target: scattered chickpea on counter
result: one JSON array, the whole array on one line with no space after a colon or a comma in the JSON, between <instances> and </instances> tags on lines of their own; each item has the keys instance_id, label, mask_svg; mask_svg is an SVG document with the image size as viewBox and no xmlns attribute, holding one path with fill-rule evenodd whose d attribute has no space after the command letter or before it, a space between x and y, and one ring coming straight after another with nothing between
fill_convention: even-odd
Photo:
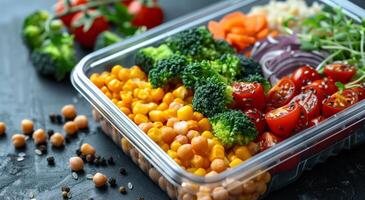
<instances>
[{"instance_id":1,"label":"scattered chickpea on counter","mask_svg":"<svg viewBox=\"0 0 365 200\"><path fill-rule=\"evenodd\" d=\"M83 170L84 166L84 164L83 160L79 157L71 157L69 160L69 165L72 171L79 171Z\"/></svg>"},{"instance_id":2,"label":"scattered chickpea on counter","mask_svg":"<svg viewBox=\"0 0 365 200\"><path fill-rule=\"evenodd\" d=\"M61 113L65 118L69 120L73 120L76 117L77 113L75 106L71 104L67 104L69 105L66 105L62 108Z\"/></svg>"},{"instance_id":3,"label":"scattered chickpea on counter","mask_svg":"<svg viewBox=\"0 0 365 200\"><path fill-rule=\"evenodd\" d=\"M78 130L78 128L77 124L73 121L68 121L70 122L66 122L63 127L63 128L66 133L66 134L71 136L76 134Z\"/></svg>"},{"instance_id":4,"label":"scattered chickpea on counter","mask_svg":"<svg viewBox=\"0 0 365 200\"><path fill-rule=\"evenodd\" d=\"M0 136L4 134L5 134L6 130L6 124L4 122L0 122Z\"/></svg>"},{"instance_id":5,"label":"scattered chickpea on counter","mask_svg":"<svg viewBox=\"0 0 365 200\"><path fill-rule=\"evenodd\" d=\"M96 152L95 148L90 145L91 144L85 143L80 147L80 148L82 155L86 155L85 156L89 155L94 156Z\"/></svg>"},{"instance_id":6,"label":"scattered chickpea on counter","mask_svg":"<svg viewBox=\"0 0 365 200\"><path fill-rule=\"evenodd\" d=\"M32 121L28 119L25 119L21 121L21 128L24 134L28 135L32 134L34 130L34 126L33 121Z\"/></svg>"},{"instance_id":7,"label":"scattered chickpea on counter","mask_svg":"<svg viewBox=\"0 0 365 200\"><path fill-rule=\"evenodd\" d=\"M87 129L88 127L88 118L84 115L79 115L77 116L76 116L74 120L73 120L76 124L79 130L80 129Z\"/></svg>"},{"instance_id":8,"label":"scattered chickpea on counter","mask_svg":"<svg viewBox=\"0 0 365 200\"><path fill-rule=\"evenodd\" d=\"M104 186L107 182L107 178L104 174L100 173L96 173L93 177L93 181L96 187L100 187Z\"/></svg>"},{"instance_id":9,"label":"scattered chickpea on counter","mask_svg":"<svg viewBox=\"0 0 365 200\"><path fill-rule=\"evenodd\" d=\"M34 132L32 136L33 139L35 144L38 144L36 145L46 143L47 139L47 135L46 132L42 129L38 129L35 131Z\"/></svg>"},{"instance_id":10,"label":"scattered chickpea on counter","mask_svg":"<svg viewBox=\"0 0 365 200\"><path fill-rule=\"evenodd\" d=\"M26 144L25 136L21 134L14 134L12 137L12 141L15 148L21 148L25 146Z\"/></svg>"},{"instance_id":11,"label":"scattered chickpea on counter","mask_svg":"<svg viewBox=\"0 0 365 200\"><path fill-rule=\"evenodd\" d=\"M63 146L64 144L64 136L61 134L56 132L56 133L53 134L50 138L50 139L52 146L57 147L58 147L58 148Z\"/></svg>"}]
</instances>

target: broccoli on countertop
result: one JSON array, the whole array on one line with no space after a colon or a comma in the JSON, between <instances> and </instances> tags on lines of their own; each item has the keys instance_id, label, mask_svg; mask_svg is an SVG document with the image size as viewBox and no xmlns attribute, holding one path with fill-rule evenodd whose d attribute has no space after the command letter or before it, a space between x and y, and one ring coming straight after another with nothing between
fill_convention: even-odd
<instances>
[{"instance_id":1,"label":"broccoli on countertop","mask_svg":"<svg viewBox=\"0 0 365 200\"><path fill-rule=\"evenodd\" d=\"M188 29L168 38L165 42L166 45L169 46L172 51L190 58L193 60L211 60L216 59L222 54L226 53L230 53L234 51L228 44L221 42L217 42L213 39L212 35L206 27L198 27L196 28Z\"/></svg>"},{"instance_id":2,"label":"broccoli on countertop","mask_svg":"<svg viewBox=\"0 0 365 200\"><path fill-rule=\"evenodd\" d=\"M271 88L272 87L269 81L262 76L263 75L257 74L252 74L246 77L239 81L244 82L255 82L260 83L263 87L266 95Z\"/></svg>"},{"instance_id":3,"label":"broccoli on countertop","mask_svg":"<svg viewBox=\"0 0 365 200\"><path fill-rule=\"evenodd\" d=\"M164 86L170 82L174 82L176 80L180 77L180 73L184 70L184 68L188 63L188 62L186 58L180 55L175 54L167 58L162 59L156 62L153 67L149 72L148 77L149 81L152 85L155 88Z\"/></svg>"},{"instance_id":4,"label":"broccoli on countertop","mask_svg":"<svg viewBox=\"0 0 365 200\"><path fill-rule=\"evenodd\" d=\"M227 111L217 114L209 118L210 123L211 123L214 135L222 142L225 146L230 147L236 144L245 145L252 141L257 137L258 133L256 129L254 124L251 122L250 118L240 111L234 110L227 110Z\"/></svg>"},{"instance_id":5,"label":"broccoli on countertop","mask_svg":"<svg viewBox=\"0 0 365 200\"><path fill-rule=\"evenodd\" d=\"M22 37L24 42L29 49L32 50L41 46L43 41L45 38L44 31L45 33L45 24L51 15L46 11L40 10L41 11L37 11L26 17L23 23L22 30Z\"/></svg>"},{"instance_id":6,"label":"broccoli on countertop","mask_svg":"<svg viewBox=\"0 0 365 200\"><path fill-rule=\"evenodd\" d=\"M233 102L232 94L233 90L232 87L222 83L212 83L210 82L206 84L199 86L195 91L192 102L193 107L195 111L201 112L204 116L211 117L217 114L218 113L224 112L227 108L227 106Z\"/></svg>"},{"instance_id":7,"label":"broccoli on countertop","mask_svg":"<svg viewBox=\"0 0 365 200\"><path fill-rule=\"evenodd\" d=\"M159 60L166 58L172 55L173 53L169 47L167 45L163 44L158 47L150 47L144 48L140 50L136 53L135 60L135 64L142 68L146 73L150 73L148 72L153 68L153 64Z\"/></svg>"}]
</instances>

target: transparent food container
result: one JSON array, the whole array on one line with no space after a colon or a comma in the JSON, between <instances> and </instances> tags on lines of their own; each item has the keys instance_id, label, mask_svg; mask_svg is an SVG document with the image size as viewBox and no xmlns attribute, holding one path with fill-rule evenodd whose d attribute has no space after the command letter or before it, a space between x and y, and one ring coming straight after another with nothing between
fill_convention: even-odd
<instances>
[{"instance_id":1,"label":"transparent food container","mask_svg":"<svg viewBox=\"0 0 365 200\"><path fill-rule=\"evenodd\" d=\"M269 0L247 0L245 1L224 1L189 15L164 24L145 33L90 54L83 58L75 68L72 74L72 82L75 87L90 103L93 107L94 118L100 123L104 132L128 154L137 165L173 199L212 199L216 200L227 199L256 199L297 179L305 169L310 169L318 163L323 161L328 157L336 154L342 149L351 147L365 140L365 131L361 131L365 123L365 101L360 102L328 119L316 126L307 129L293 136L265 151L254 156L237 167L229 169L217 175L203 177L194 175L183 169L154 142L132 121L113 104L88 78L92 73L110 70L112 66L119 64L126 66L133 66L134 55L137 50L144 47L157 45L169 36L190 28L206 24L211 20L216 20L231 12L239 10L247 13L253 6L267 4ZM332 7L338 6L343 8L346 14L358 22L360 14L365 15L364 10L347 1L322 0L318 2Z\"/></svg>"}]
</instances>

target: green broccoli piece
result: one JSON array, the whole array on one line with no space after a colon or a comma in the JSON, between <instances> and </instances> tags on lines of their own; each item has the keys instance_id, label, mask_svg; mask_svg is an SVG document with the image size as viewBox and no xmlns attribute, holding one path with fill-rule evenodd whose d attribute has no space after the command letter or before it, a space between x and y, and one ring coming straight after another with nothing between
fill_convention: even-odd
<instances>
[{"instance_id":1,"label":"green broccoli piece","mask_svg":"<svg viewBox=\"0 0 365 200\"><path fill-rule=\"evenodd\" d=\"M209 118L209 120L212 126L213 133L225 146L230 147L236 144L245 145L252 141L257 137L258 133L256 129L254 124L251 122L250 118L240 111L234 110L227 110L227 111L217 114Z\"/></svg>"},{"instance_id":2,"label":"green broccoli piece","mask_svg":"<svg viewBox=\"0 0 365 200\"><path fill-rule=\"evenodd\" d=\"M37 11L33 13L26 17L23 23L22 30L22 36L23 40L27 47L31 50L38 48L42 45L43 40L45 40L44 31L45 33L45 25L50 16L50 14L46 11L41 10L43 11Z\"/></svg>"},{"instance_id":3,"label":"green broccoli piece","mask_svg":"<svg viewBox=\"0 0 365 200\"><path fill-rule=\"evenodd\" d=\"M172 55L173 53L170 48L166 45L163 44L158 47L150 47L144 48L140 50L136 53L135 60L135 64L142 68L147 74L152 68L154 63L158 61L159 60L166 58Z\"/></svg>"},{"instance_id":4,"label":"green broccoli piece","mask_svg":"<svg viewBox=\"0 0 365 200\"><path fill-rule=\"evenodd\" d=\"M229 44L224 40L216 40L215 42L215 46L216 50L220 53L218 54L233 54L235 53L235 49Z\"/></svg>"},{"instance_id":5,"label":"green broccoli piece","mask_svg":"<svg viewBox=\"0 0 365 200\"><path fill-rule=\"evenodd\" d=\"M263 75L257 74L252 74L246 77L239 81L244 82L255 82L260 83L263 87L266 95L271 88L272 87L269 81L262 76Z\"/></svg>"},{"instance_id":6,"label":"green broccoli piece","mask_svg":"<svg viewBox=\"0 0 365 200\"><path fill-rule=\"evenodd\" d=\"M211 117L218 113L224 112L227 108L228 105L233 102L232 93L233 92L232 87L222 83L207 83L196 88L192 101L193 107L196 111L201 112L204 116Z\"/></svg>"},{"instance_id":7,"label":"green broccoli piece","mask_svg":"<svg viewBox=\"0 0 365 200\"><path fill-rule=\"evenodd\" d=\"M212 35L206 27L197 27L199 28L194 28L183 31L173 36L168 38L165 42L174 52L188 57L194 60L209 60L216 59L220 55L215 46L215 41L212 36Z\"/></svg>"},{"instance_id":8,"label":"green broccoli piece","mask_svg":"<svg viewBox=\"0 0 365 200\"><path fill-rule=\"evenodd\" d=\"M180 74L184 69L188 62L186 58L180 55L175 54L167 58L157 61L153 67L149 72L148 77L150 82L154 88L161 87L165 86L165 85L178 79Z\"/></svg>"},{"instance_id":9,"label":"green broccoli piece","mask_svg":"<svg viewBox=\"0 0 365 200\"><path fill-rule=\"evenodd\" d=\"M31 54L31 60L35 68L40 74L48 76L52 76L54 78L59 81L61 80L72 70L76 63L76 56L75 51L73 47L73 37L66 33L50 39L43 42L42 46L34 50Z\"/></svg>"},{"instance_id":10,"label":"green broccoli piece","mask_svg":"<svg viewBox=\"0 0 365 200\"><path fill-rule=\"evenodd\" d=\"M108 46L119 42L123 40L121 37L114 33L110 31L105 31L98 35L95 46L95 50L97 50Z\"/></svg>"},{"instance_id":11,"label":"green broccoli piece","mask_svg":"<svg viewBox=\"0 0 365 200\"><path fill-rule=\"evenodd\" d=\"M241 64L240 64L244 69L244 73L241 74L241 78L243 78L250 75L258 74L262 75L261 66L260 64L251 58L249 58L243 55L239 55L241 62Z\"/></svg>"},{"instance_id":12,"label":"green broccoli piece","mask_svg":"<svg viewBox=\"0 0 365 200\"><path fill-rule=\"evenodd\" d=\"M211 62L211 68L226 78L231 82L237 79L235 78L239 76L244 72L245 67L241 66L241 58L233 54L223 54L220 58Z\"/></svg>"},{"instance_id":13,"label":"green broccoli piece","mask_svg":"<svg viewBox=\"0 0 365 200\"><path fill-rule=\"evenodd\" d=\"M185 67L181 74L181 78L184 85L189 88L194 89L199 86L205 84L209 82L214 83L227 83L227 79L219 74L215 71L211 69L211 63L208 61L203 61L199 62L195 62L191 63Z\"/></svg>"}]
</instances>

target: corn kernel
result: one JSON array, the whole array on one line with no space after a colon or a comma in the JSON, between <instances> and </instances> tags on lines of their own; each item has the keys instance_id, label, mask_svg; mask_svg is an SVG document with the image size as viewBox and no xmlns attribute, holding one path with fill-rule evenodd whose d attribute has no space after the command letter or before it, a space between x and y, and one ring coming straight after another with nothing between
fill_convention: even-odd
<instances>
[{"instance_id":1,"label":"corn kernel","mask_svg":"<svg viewBox=\"0 0 365 200\"><path fill-rule=\"evenodd\" d=\"M168 109L168 104L164 102L163 102L157 106L157 110L159 110L163 111Z\"/></svg>"},{"instance_id":2,"label":"corn kernel","mask_svg":"<svg viewBox=\"0 0 365 200\"><path fill-rule=\"evenodd\" d=\"M134 120L135 114L131 113L133 114L129 114L128 117L132 120Z\"/></svg>"},{"instance_id":3,"label":"corn kernel","mask_svg":"<svg viewBox=\"0 0 365 200\"><path fill-rule=\"evenodd\" d=\"M198 168L194 173L196 175L200 176L204 176L206 174L206 170L202 168Z\"/></svg>"},{"instance_id":4,"label":"corn kernel","mask_svg":"<svg viewBox=\"0 0 365 200\"><path fill-rule=\"evenodd\" d=\"M234 151L237 157L244 161L245 160L249 159L251 156L251 154L249 150L246 146L243 146L236 148L235 151Z\"/></svg>"},{"instance_id":5,"label":"corn kernel","mask_svg":"<svg viewBox=\"0 0 365 200\"><path fill-rule=\"evenodd\" d=\"M181 160L177 158L174 159L174 160L177 164L181 166L182 164Z\"/></svg>"},{"instance_id":6,"label":"corn kernel","mask_svg":"<svg viewBox=\"0 0 365 200\"><path fill-rule=\"evenodd\" d=\"M160 143L159 145L165 152L169 151L169 144L165 143Z\"/></svg>"},{"instance_id":7,"label":"corn kernel","mask_svg":"<svg viewBox=\"0 0 365 200\"><path fill-rule=\"evenodd\" d=\"M193 173L198 169L194 168L188 168L187 171L191 173Z\"/></svg>"},{"instance_id":8,"label":"corn kernel","mask_svg":"<svg viewBox=\"0 0 365 200\"><path fill-rule=\"evenodd\" d=\"M140 89L137 94L137 98L144 100L147 100L150 96L151 89L147 88L143 88L145 89Z\"/></svg>"},{"instance_id":9,"label":"corn kernel","mask_svg":"<svg viewBox=\"0 0 365 200\"><path fill-rule=\"evenodd\" d=\"M164 92L162 88L156 88L158 89L153 89L150 94L152 96L150 96L152 101L158 102L161 101L164 96Z\"/></svg>"},{"instance_id":10,"label":"corn kernel","mask_svg":"<svg viewBox=\"0 0 365 200\"><path fill-rule=\"evenodd\" d=\"M211 125L208 119L209 118L205 118L201 119L198 123L198 124L201 130L206 131L212 130L211 129Z\"/></svg>"},{"instance_id":11,"label":"corn kernel","mask_svg":"<svg viewBox=\"0 0 365 200\"><path fill-rule=\"evenodd\" d=\"M151 102L151 103L146 104L147 108L148 108L149 112L153 110L156 110L158 106L156 103Z\"/></svg>"},{"instance_id":12,"label":"corn kernel","mask_svg":"<svg viewBox=\"0 0 365 200\"><path fill-rule=\"evenodd\" d=\"M163 127L163 123L161 122L154 122L153 125L153 127L159 128Z\"/></svg>"},{"instance_id":13,"label":"corn kernel","mask_svg":"<svg viewBox=\"0 0 365 200\"><path fill-rule=\"evenodd\" d=\"M147 116L142 114L136 114L134 117L134 122L138 125L142 123L145 123L149 121Z\"/></svg>"},{"instance_id":14,"label":"corn kernel","mask_svg":"<svg viewBox=\"0 0 365 200\"><path fill-rule=\"evenodd\" d=\"M117 77L119 73L119 72L123 67L121 65L118 65L114 66L111 70L111 74L115 75Z\"/></svg>"},{"instance_id":15,"label":"corn kernel","mask_svg":"<svg viewBox=\"0 0 365 200\"><path fill-rule=\"evenodd\" d=\"M193 115L193 120L198 121L199 121L204 118L203 114L202 114L199 112L194 112Z\"/></svg>"},{"instance_id":16,"label":"corn kernel","mask_svg":"<svg viewBox=\"0 0 365 200\"><path fill-rule=\"evenodd\" d=\"M173 117L169 118L171 117L167 116L169 117L167 121L166 126L171 127L173 127L176 122L178 122L177 118Z\"/></svg>"},{"instance_id":17,"label":"corn kernel","mask_svg":"<svg viewBox=\"0 0 365 200\"><path fill-rule=\"evenodd\" d=\"M223 149L219 147L217 147L217 143L213 148L209 156L209 160L212 161L215 159L224 159L225 155L224 148Z\"/></svg>"},{"instance_id":18,"label":"corn kernel","mask_svg":"<svg viewBox=\"0 0 365 200\"><path fill-rule=\"evenodd\" d=\"M160 137L161 133L160 129L159 129L155 127L154 127L150 129L147 134L154 142L158 143L160 141Z\"/></svg>"},{"instance_id":19,"label":"corn kernel","mask_svg":"<svg viewBox=\"0 0 365 200\"><path fill-rule=\"evenodd\" d=\"M107 85L108 85L108 84L111 80L116 79L116 76L112 74L110 74L110 75L105 77L104 80L104 84Z\"/></svg>"},{"instance_id":20,"label":"corn kernel","mask_svg":"<svg viewBox=\"0 0 365 200\"><path fill-rule=\"evenodd\" d=\"M171 93L175 96L174 97L182 99L186 99L185 98L188 94L188 92L185 86L181 86L177 88Z\"/></svg>"},{"instance_id":21,"label":"corn kernel","mask_svg":"<svg viewBox=\"0 0 365 200\"><path fill-rule=\"evenodd\" d=\"M213 135L210 131L204 131L201 135L206 138L209 139L210 139L214 136Z\"/></svg>"},{"instance_id":22,"label":"corn kernel","mask_svg":"<svg viewBox=\"0 0 365 200\"><path fill-rule=\"evenodd\" d=\"M128 80L129 80L130 70L126 68L123 68L119 70L118 75L118 79L124 82Z\"/></svg>"},{"instance_id":23,"label":"corn kernel","mask_svg":"<svg viewBox=\"0 0 365 200\"><path fill-rule=\"evenodd\" d=\"M126 103L127 104L128 104L132 103L133 97L132 98L132 94L133 93L130 92L126 93L120 94L122 101Z\"/></svg>"},{"instance_id":24,"label":"corn kernel","mask_svg":"<svg viewBox=\"0 0 365 200\"><path fill-rule=\"evenodd\" d=\"M193 117L193 109L191 105L187 105L177 110L177 116L178 120L185 121L191 120Z\"/></svg>"},{"instance_id":25,"label":"corn kernel","mask_svg":"<svg viewBox=\"0 0 365 200\"><path fill-rule=\"evenodd\" d=\"M100 78L99 74L95 73L93 73L90 77L91 82L99 88L102 88L104 85L103 79L101 78Z\"/></svg>"},{"instance_id":26,"label":"corn kernel","mask_svg":"<svg viewBox=\"0 0 365 200\"><path fill-rule=\"evenodd\" d=\"M162 100L164 103L169 104L172 102L173 102L174 98L173 94L169 92L165 94Z\"/></svg>"},{"instance_id":27,"label":"corn kernel","mask_svg":"<svg viewBox=\"0 0 365 200\"><path fill-rule=\"evenodd\" d=\"M235 167L243 162L241 159L237 158L236 158L232 160L229 164L230 167Z\"/></svg>"},{"instance_id":28,"label":"corn kernel","mask_svg":"<svg viewBox=\"0 0 365 200\"><path fill-rule=\"evenodd\" d=\"M137 66L133 66L130 70L130 78L145 79L146 79L146 74Z\"/></svg>"},{"instance_id":29,"label":"corn kernel","mask_svg":"<svg viewBox=\"0 0 365 200\"><path fill-rule=\"evenodd\" d=\"M171 150L176 152L181 145L178 141L173 141L170 146L170 148Z\"/></svg>"},{"instance_id":30,"label":"corn kernel","mask_svg":"<svg viewBox=\"0 0 365 200\"><path fill-rule=\"evenodd\" d=\"M188 129L190 130L194 130L198 131L199 130L199 126L197 121L191 120L189 120L188 123Z\"/></svg>"},{"instance_id":31,"label":"corn kernel","mask_svg":"<svg viewBox=\"0 0 365 200\"><path fill-rule=\"evenodd\" d=\"M179 98L176 98L176 100L175 98L173 102L183 105L185 104L184 100Z\"/></svg>"},{"instance_id":32,"label":"corn kernel","mask_svg":"<svg viewBox=\"0 0 365 200\"><path fill-rule=\"evenodd\" d=\"M147 114L149 110L147 105L140 103L136 103L132 108L132 112L135 114L141 114L145 115Z\"/></svg>"},{"instance_id":33,"label":"corn kernel","mask_svg":"<svg viewBox=\"0 0 365 200\"><path fill-rule=\"evenodd\" d=\"M202 156L198 155L194 155L193 159L191 161L192 166L196 168L200 168L204 166L204 158Z\"/></svg>"},{"instance_id":34,"label":"corn kernel","mask_svg":"<svg viewBox=\"0 0 365 200\"><path fill-rule=\"evenodd\" d=\"M131 114L131 112L129 108L125 107L120 107L120 109L123 113L127 115Z\"/></svg>"},{"instance_id":35,"label":"corn kernel","mask_svg":"<svg viewBox=\"0 0 365 200\"><path fill-rule=\"evenodd\" d=\"M176 151L170 150L168 150L167 153L170 157L174 159L177 158L177 154Z\"/></svg>"}]
</instances>

